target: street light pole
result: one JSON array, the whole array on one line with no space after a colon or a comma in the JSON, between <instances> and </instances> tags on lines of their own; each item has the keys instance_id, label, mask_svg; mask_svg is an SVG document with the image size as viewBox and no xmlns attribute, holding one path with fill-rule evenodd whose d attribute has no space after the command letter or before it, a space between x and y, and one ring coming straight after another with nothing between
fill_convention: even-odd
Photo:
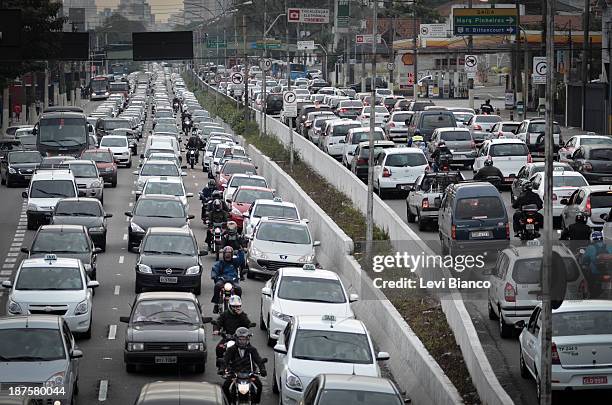
<instances>
[{"instance_id":1,"label":"street light pole","mask_svg":"<svg viewBox=\"0 0 612 405\"><path fill-rule=\"evenodd\" d=\"M377 23L378 1L375 0L373 8L372 29L372 64L371 89L370 114L369 152L368 165L368 195L367 204L366 227L366 254L367 260L371 260L373 237L374 231L373 210L373 206L374 158L374 143L375 121L376 76L377 76L376 67L377 35Z\"/></svg>"}]
</instances>

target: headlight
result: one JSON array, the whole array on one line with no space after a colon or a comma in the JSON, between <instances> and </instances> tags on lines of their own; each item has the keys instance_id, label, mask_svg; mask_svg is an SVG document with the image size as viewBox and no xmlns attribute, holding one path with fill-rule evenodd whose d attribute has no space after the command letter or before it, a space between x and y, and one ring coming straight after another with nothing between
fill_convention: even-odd
<instances>
[{"instance_id":1,"label":"headlight","mask_svg":"<svg viewBox=\"0 0 612 405\"><path fill-rule=\"evenodd\" d=\"M194 275L199 274L200 270L200 267L198 266L192 266L187 269L185 274L188 275Z\"/></svg>"},{"instance_id":2,"label":"headlight","mask_svg":"<svg viewBox=\"0 0 612 405\"><path fill-rule=\"evenodd\" d=\"M27 206L27 211L38 211L38 206L34 204L30 203Z\"/></svg>"},{"instance_id":3,"label":"headlight","mask_svg":"<svg viewBox=\"0 0 612 405\"><path fill-rule=\"evenodd\" d=\"M127 350L130 351L140 351L144 350L144 343L128 343L127 346Z\"/></svg>"},{"instance_id":4,"label":"headlight","mask_svg":"<svg viewBox=\"0 0 612 405\"><path fill-rule=\"evenodd\" d=\"M280 312L273 309L271 312L273 317L277 318L285 322L290 322L293 318L292 316L284 314Z\"/></svg>"},{"instance_id":5,"label":"headlight","mask_svg":"<svg viewBox=\"0 0 612 405\"><path fill-rule=\"evenodd\" d=\"M15 174L17 173L15 169L11 167L10 168L9 166L8 171L11 174Z\"/></svg>"},{"instance_id":6,"label":"headlight","mask_svg":"<svg viewBox=\"0 0 612 405\"><path fill-rule=\"evenodd\" d=\"M313 255L305 255L301 257L298 260L299 263L312 263L314 260L315 256Z\"/></svg>"},{"instance_id":7,"label":"headlight","mask_svg":"<svg viewBox=\"0 0 612 405\"><path fill-rule=\"evenodd\" d=\"M90 186L90 188L97 188L102 186L102 184L98 181L94 181Z\"/></svg>"},{"instance_id":8,"label":"headlight","mask_svg":"<svg viewBox=\"0 0 612 405\"><path fill-rule=\"evenodd\" d=\"M76 306L75 311L75 315L80 315L85 314L87 313L89 309L88 303L86 300L81 302Z\"/></svg>"},{"instance_id":9,"label":"headlight","mask_svg":"<svg viewBox=\"0 0 612 405\"><path fill-rule=\"evenodd\" d=\"M263 259L267 259L267 257L265 254L265 253L254 247L252 247L251 250L251 256L255 258Z\"/></svg>"},{"instance_id":10,"label":"headlight","mask_svg":"<svg viewBox=\"0 0 612 405\"><path fill-rule=\"evenodd\" d=\"M11 300L9 303L8 308L8 312L11 314L21 314L22 312L22 310L19 304Z\"/></svg>"},{"instance_id":11,"label":"headlight","mask_svg":"<svg viewBox=\"0 0 612 405\"><path fill-rule=\"evenodd\" d=\"M297 391L301 391L302 389L302 383L299 377L295 375L288 371L287 374L286 384L287 388L289 388Z\"/></svg>"},{"instance_id":12,"label":"headlight","mask_svg":"<svg viewBox=\"0 0 612 405\"><path fill-rule=\"evenodd\" d=\"M201 343L188 343L187 348L190 351L203 351L204 349L204 345Z\"/></svg>"},{"instance_id":13,"label":"headlight","mask_svg":"<svg viewBox=\"0 0 612 405\"><path fill-rule=\"evenodd\" d=\"M152 270L151 270L150 266L143 264L139 264L141 263L137 264L137 268L138 272L149 274L152 274Z\"/></svg>"},{"instance_id":14,"label":"headlight","mask_svg":"<svg viewBox=\"0 0 612 405\"><path fill-rule=\"evenodd\" d=\"M47 387L60 387L64 385L64 372L58 372L50 377L45 383L46 388Z\"/></svg>"},{"instance_id":15,"label":"headlight","mask_svg":"<svg viewBox=\"0 0 612 405\"><path fill-rule=\"evenodd\" d=\"M90 229L89 227L89 232L104 232L104 227L91 227Z\"/></svg>"},{"instance_id":16,"label":"headlight","mask_svg":"<svg viewBox=\"0 0 612 405\"><path fill-rule=\"evenodd\" d=\"M130 154L129 151L124 151L126 152L122 152L122 156L128 156Z\"/></svg>"},{"instance_id":17,"label":"headlight","mask_svg":"<svg viewBox=\"0 0 612 405\"><path fill-rule=\"evenodd\" d=\"M242 214L238 209L234 207L231 212L234 215L241 216Z\"/></svg>"},{"instance_id":18,"label":"headlight","mask_svg":"<svg viewBox=\"0 0 612 405\"><path fill-rule=\"evenodd\" d=\"M130 225L130 227L133 232L144 233L145 231L144 229L137 224L133 222L131 222Z\"/></svg>"},{"instance_id":19,"label":"headlight","mask_svg":"<svg viewBox=\"0 0 612 405\"><path fill-rule=\"evenodd\" d=\"M104 95L107 96L109 95L109 92L105 92Z\"/></svg>"}]
</instances>

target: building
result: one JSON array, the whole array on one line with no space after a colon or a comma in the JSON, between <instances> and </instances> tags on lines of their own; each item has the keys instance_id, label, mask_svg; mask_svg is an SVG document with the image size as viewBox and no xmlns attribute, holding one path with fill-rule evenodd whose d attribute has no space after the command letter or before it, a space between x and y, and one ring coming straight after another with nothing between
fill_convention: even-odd
<instances>
[{"instance_id":1,"label":"building","mask_svg":"<svg viewBox=\"0 0 612 405\"><path fill-rule=\"evenodd\" d=\"M77 24L78 31L84 31L92 29L96 26L97 18L97 9L95 0L63 0L63 10L65 16L70 17L77 15L81 16L84 12L84 21L69 21ZM73 10L72 15L70 9L83 9L80 13Z\"/></svg>"},{"instance_id":2,"label":"building","mask_svg":"<svg viewBox=\"0 0 612 405\"><path fill-rule=\"evenodd\" d=\"M151 11L151 6L144 0L121 0L117 8L116 12L129 20L138 21L142 22L147 28L154 24L155 24L155 18Z\"/></svg>"},{"instance_id":3,"label":"building","mask_svg":"<svg viewBox=\"0 0 612 405\"><path fill-rule=\"evenodd\" d=\"M232 0L183 0L184 8L183 7L185 25L195 22L199 23L203 21L211 19L221 14L232 7Z\"/></svg>"}]
</instances>

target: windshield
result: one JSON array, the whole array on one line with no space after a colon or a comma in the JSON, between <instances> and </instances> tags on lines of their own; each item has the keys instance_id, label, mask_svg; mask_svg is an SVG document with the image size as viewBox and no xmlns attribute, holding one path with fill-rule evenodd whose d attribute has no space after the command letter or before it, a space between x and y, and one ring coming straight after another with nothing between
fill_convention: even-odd
<instances>
[{"instance_id":1,"label":"windshield","mask_svg":"<svg viewBox=\"0 0 612 405\"><path fill-rule=\"evenodd\" d=\"M374 392L359 390L323 389L320 395L319 402L320 405L343 404L360 405L401 405L403 402L394 394L379 392Z\"/></svg>"},{"instance_id":2,"label":"windshield","mask_svg":"<svg viewBox=\"0 0 612 405\"><path fill-rule=\"evenodd\" d=\"M454 132L448 131L446 131L441 133L440 138L445 141L470 141L473 139L468 131L458 131Z\"/></svg>"},{"instance_id":3,"label":"windshield","mask_svg":"<svg viewBox=\"0 0 612 405\"><path fill-rule=\"evenodd\" d=\"M612 144L612 138L583 138L579 141L581 145L603 145Z\"/></svg>"},{"instance_id":4,"label":"windshield","mask_svg":"<svg viewBox=\"0 0 612 405\"><path fill-rule=\"evenodd\" d=\"M365 145L367 146L361 148L359 155L360 158L368 160L369 158L369 146ZM392 145L383 145L385 146L378 145L380 146L375 146L374 151L374 156L375 156L380 153L383 149L387 148L391 148L394 146Z\"/></svg>"},{"instance_id":5,"label":"windshield","mask_svg":"<svg viewBox=\"0 0 612 405\"><path fill-rule=\"evenodd\" d=\"M134 216L154 217L177 218L186 218L183 205L178 201L171 201L148 199L140 199L137 203Z\"/></svg>"},{"instance_id":6,"label":"windshield","mask_svg":"<svg viewBox=\"0 0 612 405\"><path fill-rule=\"evenodd\" d=\"M591 160L595 160L612 161L612 149L593 149L590 154L590 158Z\"/></svg>"},{"instance_id":7,"label":"windshield","mask_svg":"<svg viewBox=\"0 0 612 405\"><path fill-rule=\"evenodd\" d=\"M217 158L224 156L225 152L226 149L230 149L232 147L228 145L219 145L216 150L214 157Z\"/></svg>"},{"instance_id":8,"label":"windshield","mask_svg":"<svg viewBox=\"0 0 612 405\"><path fill-rule=\"evenodd\" d=\"M458 200L455 212L456 218L464 220L467 219L477 219L500 218L504 218L506 212L502 202L499 197L478 197L476 198L465 198Z\"/></svg>"},{"instance_id":9,"label":"windshield","mask_svg":"<svg viewBox=\"0 0 612 405\"><path fill-rule=\"evenodd\" d=\"M149 181L146 186L144 190L144 194L158 194L178 196L185 196L184 191L182 186L180 183L168 182L153 182Z\"/></svg>"},{"instance_id":10,"label":"windshield","mask_svg":"<svg viewBox=\"0 0 612 405\"><path fill-rule=\"evenodd\" d=\"M363 141L365 141L369 140L369 132L358 132L353 134L352 140L352 144L357 144ZM375 141L380 140L385 140L385 136L383 132L381 131L375 131L373 137Z\"/></svg>"},{"instance_id":11,"label":"windshield","mask_svg":"<svg viewBox=\"0 0 612 405\"><path fill-rule=\"evenodd\" d=\"M235 174L239 173L241 174L254 173L257 171L253 165L237 163L231 163L227 162L229 163L224 164L221 170L222 174Z\"/></svg>"},{"instance_id":12,"label":"windshield","mask_svg":"<svg viewBox=\"0 0 612 405\"><path fill-rule=\"evenodd\" d=\"M86 216L102 216L101 208L97 202L93 201L70 201L60 200L56 206L54 215Z\"/></svg>"},{"instance_id":13,"label":"windshield","mask_svg":"<svg viewBox=\"0 0 612 405\"><path fill-rule=\"evenodd\" d=\"M110 90L113 91L123 91L127 92L129 90L128 85L128 83L111 83L110 86Z\"/></svg>"},{"instance_id":14,"label":"windshield","mask_svg":"<svg viewBox=\"0 0 612 405\"><path fill-rule=\"evenodd\" d=\"M363 334L338 332L330 330L298 330L295 338L293 352L292 351L293 358L316 361L326 361L344 363L371 364L373 363L372 355L367 335Z\"/></svg>"},{"instance_id":15,"label":"windshield","mask_svg":"<svg viewBox=\"0 0 612 405\"><path fill-rule=\"evenodd\" d=\"M553 187L577 187L586 186L587 184L586 180L581 176L553 176Z\"/></svg>"},{"instance_id":16,"label":"windshield","mask_svg":"<svg viewBox=\"0 0 612 405\"><path fill-rule=\"evenodd\" d=\"M128 143L127 138L119 137L107 138L109 137L103 137L101 141L100 142L100 147L127 147Z\"/></svg>"},{"instance_id":17,"label":"windshield","mask_svg":"<svg viewBox=\"0 0 612 405\"><path fill-rule=\"evenodd\" d=\"M278 298L296 301L321 302L324 303L346 303L346 298L339 280L308 277L294 277L286 276L281 279L278 295Z\"/></svg>"},{"instance_id":18,"label":"windshield","mask_svg":"<svg viewBox=\"0 0 612 405\"><path fill-rule=\"evenodd\" d=\"M64 360L66 357L64 349L64 344L59 329L40 329L28 327L19 329L0 329L0 339L3 343L0 346L0 359L7 362L42 361Z\"/></svg>"},{"instance_id":19,"label":"windshield","mask_svg":"<svg viewBox=\"0 0 612 405\"><path fill-rule=\"evenodd\" d=\"M392 154L386 157L385 166L394 167L410 167L426 165L428 164L425 156L421 153L405 153L400 154Z\"/></svg>"},{"instance_id":20,"label":"windshield","mask_svg":"<svg viewBox=\"0 0 612 405\"><path fill-rule=\"evenodd\" d=\"M200 318L194 302L183 300L143 300L138 303L132 315L132 322L171 323L177 323L200 324Z\"/></svg>"},{"instance_id":21,"label":"windshield","mask_svg":"<svg viewBox=\"0 0 612 405\"><path fill-rule=\"evenodd\" d=\"M82 232L39 232L33 243L31 250L31 253L35 254L42 253L61 253L76 254L89 252L89 244L86 235Z\"/></svg>"},{"instance_id":22,"label":"windshield","mask_svg":"<svg viewBox=\"0 0 612 405\"><path fill-rule=\"evenodd\" d=\"M253 213L253 217L276 217L285 218L298 219L298 214L296 208L288 206L274 205L265 205L259 204L256 208Z\"/></svg>"},{"instance_id":23,"label":"windshield","mask_svg":"<svg viewBox=\"0 0 612 405\"><path fill-rule=\"evenodd\" d=\"M353 128L357 128L361 127L361 125L356 123L352 124L333 125L333 132L332 136L335 137L339 136L344 137L348 134L349 130Z\"/></svg>"},{"instance_id":24,"label":"windshield","mask_svg":"<svg viewBox=\"0 0 612 405\"><path fill-rule=\"evenodd\" d=\"M339 108L348 108L346 107L355 108L363 108L363 103L360 101L353 100L351 101L341 101L339 105Z\"/></svg>"},{"instance_id":25,"label":"windshield","mask_svg":"<svg viewBox=\"0 0 612 405\"><path fill-rule=\"evenodd\" d=\"M235 202L239 203L243 203L252 204L255 200L260 199L273 199L274 195L271 191L263 190L242 189L236 192L232 198Z\"/></svg>"},{"instance_id":26,"label":"windshield","mask_svg":"<svg viewBox=\"0 0 612 405\"><path fill-rule=\"evenodd\" d=\"M511 132L517 130L520 124L516 123L518 124L502 124L502 129L500 129L504 132Z\"/></svg>"},{"instance_id":27,"label":"windshield","mask_svg":"<svg viewBox=\"0 0 612 405\"><path fill-rule=\"evenodd\" d=\"M107 163L113 163L114 159L111 153L107 152L84 152L81 157L82 159L89 160L93 160L94 162Z\"/></svg>"},{"instance_id":28,"label":"windshield","mask_svg":"<svg viewBox=\"0 0 612 405\"><path fill-rule=\"evenodd\" d=\"M157 110L155 115L157 116L155 117L173 117L173 115L172 111L164 110Z\"/></svg>"},{"instance_id":29,"label":"windshield","mask_svg":"<svg viewBox=\"0 0 612 405\"><path fill-rule=\"evenodd\" d=\"M452 127L456 126L454 116L451 114L424 114L422 120L422 127L429 129L447 127Z\"/></svg>"},{"instance_id":30,"label":"windshield","mask_svg":"<svg viewBox=\"0 0 612 405\"><path fill-rule=\"evenodd\" d=\"M517 284L539 284L541 280L541 272L542 258L534 258L532 259L524 259L515 261L512 277ZM567 258L563 258L566 270L568 282L572 282L578 279L579 275L579 271L576 266L573 260Z\"/></svg>"},{"instance_id":31,"label":"windshield","mask_svg":"<svg viewBox=\"0 0 612 405\"><path fill-rule=\"evenodd\" d=\"M197 256L193 239L189 236L173 235L149 235L146 239L143 250L144 253L165 254L173 254L191 256Z\"/></svg>"},{"instance_id":32,"label":"windshield","mask_svg":"<svg viewBox=\"0 0 612 405\"><path fill-rule=\"evenodd\" d=\"M591 193L590 198L591 208L608 208L612 207L612 191L601 193Z\"/></svg>"},{"instance_id":33,"label":"windshield","mask_svg":"<svg viewBox=\"0 0 612 405\"><path fill-rule=\"evenodd\" d=\"M160 133L164 132L169 133L178 134L179 131L176 125L172 124L164 123L160 123L156 124L154 129L155 133Z\"/></svg>"},{"instance_id":34,"label":"windshield","mask_svg":"<svg viewBox=\"0 0 612 405\"><path fill-rule=\"evenodd\" d=\"M463 113L453 112L454 116L455 116L456 120L463 122L467 122L474 114L468 113Z\"/></svg>"},{"instance_id":35,"label":"windshield","mask_svg":"<svg viewBox=\"0 0 612 405\"><path fill-rule=\"evenodd\" d=\"M108 131L121 128L131 128L132 126L130 122L130 121L121 119L123 120L104 120L100 121L100 126L106 130Z\"/></svg>"},{"instance_id":36,"label":"windshield","mask_svg":"<svg viewBox=\"0 0 612 405\"><path fill-rule=\"evenodd\" d=\"M66 180L37 180L32 183L31 189L29 195L30 198L62 198L75 197L74 181Z\"/></svg>"},{"instance_id":37,"label":"windshield","mask_svg":"<svg viewBox=\"0 0 612 405\"><path fill-rule=\"evenodd\" d=\"M145 164L142 169L140 175L143 176L179 176L179 171L176 165L166 164L157 164L152 163L148 164Z\"/></svg>"},{"instance_id":38,"label":"windshield","mask_svg":"<svg viewBox=\"0 0 612 405\"><path fill-rule=\"evenodd\" d=\"M571 312L553 313L552 318L553 336L569 336L592 335L608 335L612 334L612 311L573 311Z\"/></svg>"},{"instance_id":39,"label":"windshield","mask_svg":"<svg viewBox=\"0 0 612 405\"><path fill-rule=\"evenodd\" d=\"M261 224L257 233L257 239L266 241L296 244L310 244L311 242L310 236L307 227L303 225L266 222L268 223Z\"/></svg>"},{"instance_id":40,"label":"windshield","mask_svg":"<svg viewBox=\"0 0 612 405\"><path fill-rule=\"evenodd\" d=\"M46 267L42 268L32 267L22 267L17 278L15 286L15 290L83 290L83 285L80 267Z\"/></svg>"},{"instance_id":41,"label":"windshield","mask_svg":"<svg viewBox=\"0 0 612 405\"><path fill-rule=\"evenodd\" d=\"M496 115L484 115L480 116L477 116L474 121L474 122L483 123L496 123L500 121L501 121L501 117Z\"/></svg>"},{"instance_id":42,"label":"windshield","mask_svg":"<svg viewBox=\"0 0 612 405\"><path fill-rule=\"evenodd\" d=\"M27 163L39 163L42 161L42 157L40 153L36 152L11 152L8 156L8 160L10 164Z\"/></svg>"},{"instance_id":43,"label":"windshield","mask_svg":"<svg viewBox=\"0 0 612 405\"><path fill-rule=\"evenodd\" d=\"M108 79L103 78L105 79L97 80L92 80L90 83L91 88L93 92L97 92L104 91L108 89Z\"/></svg>"},{"instance_id":44,"label":"windshield","mask_svg":"<svg viewBox=\"0 0 612 405\"><path fill-rule=\"evenodd\" d=\"M413 115L409 113L397 113L399 114L394 114L391 121L398 122L404 123L407 120Z\"/></svg>"},{"instance_id":45,"label":"windshield","mask_svg":"<svg viewBox=\"0 0 612 405\"><path fill-rule=\"evenodd\" d=\"M543 122L531 122L528 128L528 132L531 133L544 133L545 131L545 123ZM559 125L555 123L553 127L553 133L556 134L560 134L561 130Z\"/></svg>"},{"instance_id":46,"label":"windshield","mask_svg":"<svg viewBox=\"0 0 612 405\"><path fill-rule=\"evenodd\" d=\"M97 170L95 164L70 164L70 168L75 178L91 178L98 177Z\"/></svg>"},{"instance_id":47,"label":"windshield","mask_svg":"<svg viewBox=\"0 0 612 405\"><path fill-rule=\"evenodd\" d=\"M87 143L88 130L86 118L44 118L39 121L39 143L47 146L64 147L73 147L83 145Z\"/></svg>"},{"instance_id":48,"label":"windshield","mask_svg":"<svg viewBox=\"0 0 612 405\"><path fill-rule=\"evenodd\" d=\"M528 149L526 145L517 143L518 144L504 144L492 145L489 151L489 155L493 157L514 156L527 156L529 153Z\"/></svg>"}]
</instances>

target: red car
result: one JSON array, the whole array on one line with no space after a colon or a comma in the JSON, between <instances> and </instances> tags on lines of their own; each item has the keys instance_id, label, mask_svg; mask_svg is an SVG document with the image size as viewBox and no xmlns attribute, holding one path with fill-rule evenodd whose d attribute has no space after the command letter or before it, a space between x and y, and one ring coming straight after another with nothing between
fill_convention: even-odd
<instances>
[{"instance_id":1,"label":"red car","mask_svg":"<svg viewBox=\"0 0 612 405\"><path fill-rule=\"evenodd\" d=\"M232 175L240 173L241 174L257 174L257 167L252 163L239 160L229 160L225 162L216 176L217 185L220 190L224 190L228 181Z\"/></svg>"},{"instance_id":2,"label":"red car","mask_svg":"<svg viewBox=\"0 0 612 405\"><path fill-rule=\"evenodd\" d=\"M230 220L235 221L240 232L242 231L243 223L243 214L248 211L256 199L265 199L272 200L274 197L274 190L267 188L251 186L239 186L233 195L232 202L232 207L230 215Z\"/></svg>"},{"instance_id":3,"label":"red car","mask_svg":"<svg viewBox=\"0 0 612 405\"><path fill-rule=\"evenodd\" d=\"M117 186L117 166L113 154L110 149L89 149L82 152L81 159L90 160L95 162L100 175L105 183L110 183L112 188Z\"/></svg>"}]
</instances>

